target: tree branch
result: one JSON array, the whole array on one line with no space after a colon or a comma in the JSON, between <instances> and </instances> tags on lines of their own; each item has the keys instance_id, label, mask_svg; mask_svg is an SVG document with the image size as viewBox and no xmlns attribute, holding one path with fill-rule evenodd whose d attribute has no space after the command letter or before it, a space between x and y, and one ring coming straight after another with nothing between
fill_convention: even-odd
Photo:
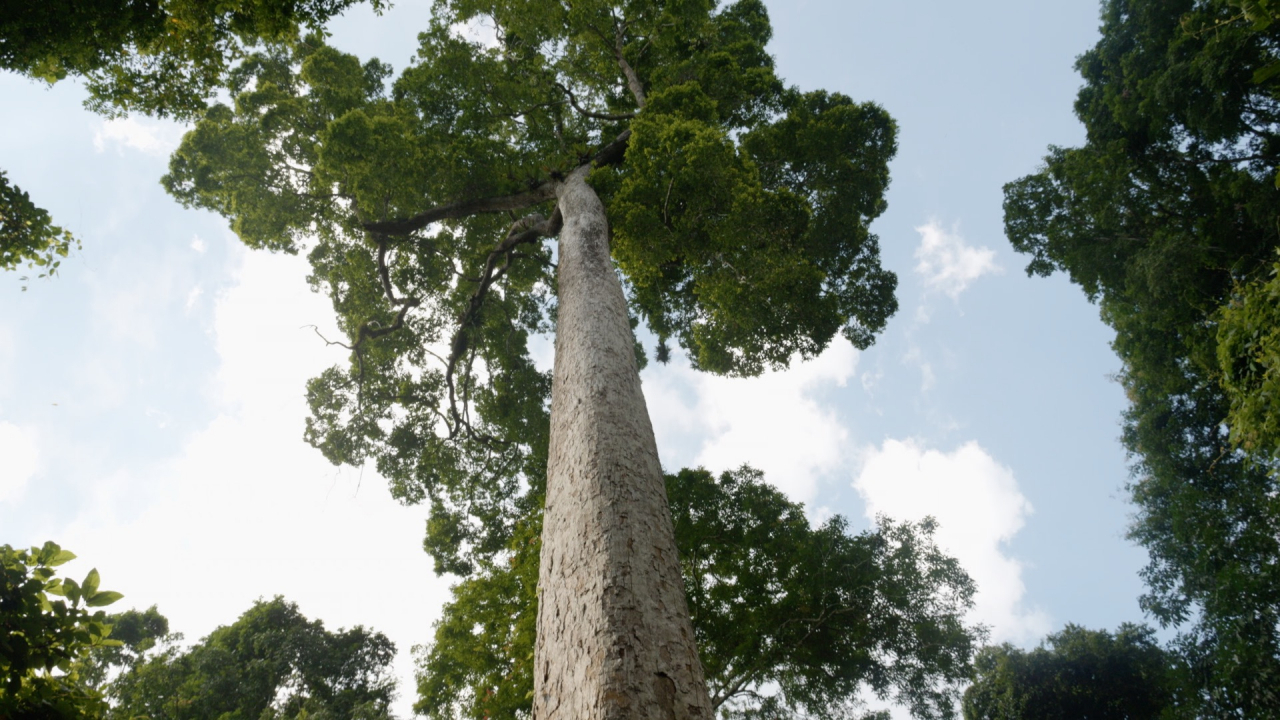
<instances>
[{"instance_id":1,"label":"tree branch","mask_svg":"<svg viewBox=\"0 0 1280 720\"><path fill-rule=\"evenodd\" d=\"M407 235L437 221L463 218L478 214L512 211L529 207L553 198L555 194L555 181L547 180L524 192L510 195L464 200L438 206L407 219L389 220L363 224L363 229L377 234L394 235Z\"/></svg>"},{"instance_id":2,"label":"tree branch","mask_svg":"<svg viewBox=\"0 0 1280 720\"><path fill-rule=\"evenodd\" d=\"M445 382L449 391L450 436L455 436L460 429L465 428L471 432L470 421L463 416L469 411L464 405L463 412L459 413L455 379L458 364L467 353L469 346L468 330L474 322L492 284L504 276L510 266L514 249L520 245L534 242L544 236L552 236L559 232L563 220L558 207L549 219L537 214L532 214L515 221L504 239L489 254L477 285L458 321L457 328L450 344L450 353L445 374ZM500 257L503 264L498 265Z\"/></svg>"},{"instance_id":3,"label":"tree branch","mask_svg":"<svg viewBox=\"0 0 1280 720\"><path fill-rule=\"evenodd\" d=\"M403 236L421 229L434 222L450 219L459 219L478 214L505 212L523 209L554 198L559 179L554 177L538 184L528 191L509 195L463 200L437 206L407 219L396 219L362 223L363 229L376 235ZM581 159L597 167L617 164L622 161L631 133L629 127L591 157Z\"/></svg>"},{"instance_id":4,"label":"tree branch","mask_svg":"<svg viewBox=\"0 0 1280 720\"><path fill-rule=\"evenodd\" d=\"M637 106L642 109L646 106L646 97L640 79L625 57L623 51L624 45L623 41L626 23L617 23L615 27L614 54L627 81L627 85L637 102Z\"/></svg>"},{"instance_id":5,"label":"tree branch","mask_svg":"<svg viewBox=\"0 0 1280 720\"><path fill-rule=\"evenodd\" d=\"M589 160L594 167L600 167L621 164L632 133L630 127L618 135L618 137L600 150Z\"/></svg>"},{"instance_id":6,"label":"tree branch","mask_svg":"<svg viewBox=\"0 0 1280 720\"><path fill-rule=\"evenodd\" d=\"M635 113L615 114L598 113L586 110L579 105L574 94L568 87L559 83L555 83L566 95L570 104L579 114L590 118L609 121L621 121L635 118Z\"/></svg>"}]
</instances>

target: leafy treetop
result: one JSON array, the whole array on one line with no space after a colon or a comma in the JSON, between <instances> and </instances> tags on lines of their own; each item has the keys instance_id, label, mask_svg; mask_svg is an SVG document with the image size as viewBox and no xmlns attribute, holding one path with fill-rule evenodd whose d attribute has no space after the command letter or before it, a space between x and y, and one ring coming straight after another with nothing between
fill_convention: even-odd
<instances>
[{"instance_id":1,"label":"leafy treetop","mask_svg":"<svg viewBox=\"0 0 1280 720\"><path fill-rule=\"evenodd\" d=\"M554 326L554 254L539 241L560 228L551 201L556 179L587 163L610 218L612 251L638 315L659 338L659 358L674 338L700 369L748 376L822 351L837 332L865 348L895 309L894 276L881 268L869 222L882 212L896 128L883 109L836 94L787 89L774 73L766 12L760 0L740 0L717 9L711 0L535 2L438 2L415 62L388 87L389 67L341 53L314 36L290 48L250 56L230 77L234 104L212 106L175 153L165 185L183 203L223 213L247 245L290 252L308 248L314 286L331 295L353 360L311 382L308 438L335 463L359 464L372 457L400 499L433 501L431 546L442 570L466 571L469 551L500 551L545 465L547 376L532 366L528 338ZM453 28L480 21L497 31L492 47L462 39Z\"/></svg>"},{"instance_id":2,"label":"leafy treetop","mask_svg":"<svg viewBox=\"0 0 1280 720\"><path fill-rule=\"evenodd\" d=\"M144 613L130 612L114 617L117 626L130 632L125 641L127 652L101 657L102 664L120 666L123 671L103 687L113 702L107 718L164 717L179 720L211 718L253 718L257 720L340 720L387 720L396 685L388 670L396 649L384 635L359 627L331 632L319 621L307 620L294 604L278 597L268 601L259 600L233 624L220 627L187 650L176 644L180 637L167 635L167 621L153 608Z\"/></svg>"},{"instance_id":3,"label":"leafy treetop","mask_svg":"<svg viewBox=\"0 0 1280 720\"><path fill-rule=\"evenodd\" d=\"M1125 623L1115 634L1068 625L1061 631L1050 635L1040 647L1028 651L1006 644L983 648L976 661L977 678L964 694L963 708L965 720L1019 720L1026 717L1048 720L1087 718L1101 720L1153 720L1174 716L1174 660L1157 644L1152 629Z\"/></svg>"}]
</instances>

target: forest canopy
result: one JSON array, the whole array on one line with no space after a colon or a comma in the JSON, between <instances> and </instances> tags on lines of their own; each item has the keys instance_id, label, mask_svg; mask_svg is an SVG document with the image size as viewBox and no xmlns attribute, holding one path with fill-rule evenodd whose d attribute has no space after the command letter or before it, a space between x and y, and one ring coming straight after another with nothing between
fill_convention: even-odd
<instances>
[{"instance_id":1,"label":"forest canopy","mask_svg":"<svg viewBox=\"0 0 1280 720\"><path fill-rule=\"evenodd\" d=\"M1275 58L1280 32L1267 2L1110 0L1103 5L1102 39L1076 62L1084 81L1075 109L1087 130L1087 143L1079 148L1051 148L1042 170L1005 186L1005 229L1015 248L1031 257L1027 272L1044 275L1061 269L1099 305L1103 319L1117 332L1113 345L1124 365L1120 378L1131 404L1124 418L1123 441L1133 461L1130 489L1138 510L1130 535L1150 552L1143 608L1164 625L1182 629L1178 644L1187 661L1203 712L1266 716L1280 709L1280 669L1280 480L1274 454L1277 416L1273 269L1280 240L1280 197L1276 184L1280 158L1280 66Z\"/></svg>"}]
</instances>

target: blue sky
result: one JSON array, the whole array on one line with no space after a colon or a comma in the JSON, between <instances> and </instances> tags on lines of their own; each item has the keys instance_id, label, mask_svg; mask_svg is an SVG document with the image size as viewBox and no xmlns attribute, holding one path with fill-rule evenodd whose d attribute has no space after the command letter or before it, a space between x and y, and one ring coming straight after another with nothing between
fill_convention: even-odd
<instances>
[{"instance_id":1,"label":"blue sky","mask_svg":"<svg viewBox=\"0 0 1280 720\"><path fill-rule=\"evenodd\" d=\"M1096 40L1097 4L1067 0L889 3L854 0L774 0L772 52L786 81L880 103L901 126L887 213L875 223L885 266L898 273L900 310L874 347L861 353L839 342L815 361L749 381L693 373L682 359L646 370L644 381L664 463L670 469L701 463L714 471L750 462L819 518L840 512L864 528L877 512L903 519L937 515L940 539L981 583L976 619L991 625L993 639L1029 645L1068 621L1100 628L1140 619L1138 571L1146 555L1125 540L1127 468L1118 438L1125 397L1111 376L1120 369L1096 309L1064 277L1029 278L1002 234L1000 186L1034 170L1050 144L1074 145L1084 137L1070 110L1079 82L1071 63ZM233 619L258 597L283 594L332 626L362 623L386 632L401 648L402 694L412 699L410 646L427 641L450 580L433 576L420 544L426 512L396 505L372 469L333 468L301 440L304 381L341 358L306 326L333 327L328 301L307 291L304 260L246 251L217 216L180 208L157 184L182 127L145 118L109 121L81 110L82 92L72 81L49 87L0 73L0 168L85 242L56 279L21 282L18 273L0 275L0 542L23 546L53 539L81 555L72 572L100 568L106 587L126 593L119 607L156 605L191 639ZM426 4L403 1L381 19L359 11L334 23L334 45L402 67L412 55Z\"/></svg>"}]
</instances>

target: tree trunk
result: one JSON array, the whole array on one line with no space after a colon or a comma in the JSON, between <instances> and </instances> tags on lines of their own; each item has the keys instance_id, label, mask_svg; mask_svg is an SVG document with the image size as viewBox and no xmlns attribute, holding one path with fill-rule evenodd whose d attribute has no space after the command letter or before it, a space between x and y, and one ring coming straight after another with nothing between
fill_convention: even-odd
<instances>
[{"instance_id":1,"label":"tree trunk","mask_svg":"<svg viewBox=\"0 0 1280 720\"><path fill-rule=\"evenodd\" d=\"M711 720L713 714L693 636L657 450L640 383L625 298L610 258L607 223L602 202L585 180L588 168L577 169L561 185L557 194L564 225L559 236L559 301L552 396L550 453L542 540L533 706L534 720Z\"/></svg>"}]
</instances>

